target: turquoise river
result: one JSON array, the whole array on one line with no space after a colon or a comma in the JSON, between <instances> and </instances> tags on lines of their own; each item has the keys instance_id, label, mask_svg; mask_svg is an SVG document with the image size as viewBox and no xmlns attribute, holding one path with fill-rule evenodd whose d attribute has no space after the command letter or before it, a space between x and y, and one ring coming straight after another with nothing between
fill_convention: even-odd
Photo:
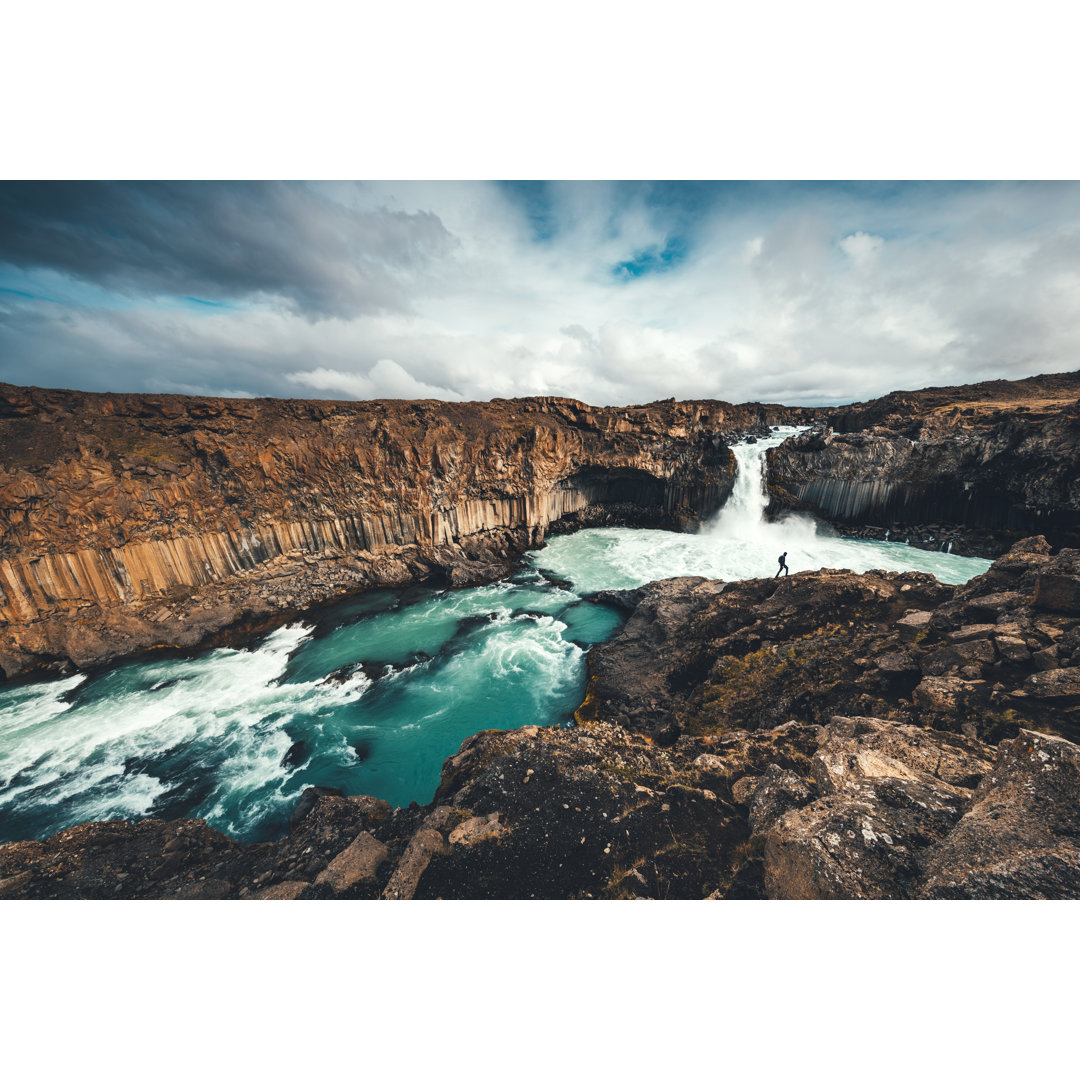
<instances>
[{"instance_id":1,"label":"turquoise river","mask_svg":"<svg viewBox=\"0 0 1080 1080\"><path fill-rule=\"evenodd\" d=\"M695 534L621 528L591 529L552 539L506 581L457 591L422 588L367 593L274 631L244 648L220 648L193 656L122 662L100 671L0 688L0 841L39 838L82 821L145 816L205 818L213 826L245 842L283 835L291 808L302 788L314 783L377 796L400 805L432 799L443 762L475 730L568 722L584 694L587 650L619 629L621 614L588 598L602 589L627 588L665 577L694 574L729 580L774 574L779 553L786 550L792 572L823 567L917 569L956 584L986 570L989 562L888 543L840 539L806 519L764 522L763 451L792 433L784 428L759 442L734 447L739 463L736 489L718 517Z\"/></svg>"}]
</instances>

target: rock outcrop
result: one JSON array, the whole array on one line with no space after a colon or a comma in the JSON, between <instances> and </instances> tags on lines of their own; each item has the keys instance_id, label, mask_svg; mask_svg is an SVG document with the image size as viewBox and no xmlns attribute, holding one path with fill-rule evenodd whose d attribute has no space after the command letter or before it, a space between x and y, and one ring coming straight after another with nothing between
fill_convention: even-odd
<instances>
[{"instance_id":1,"label":"rock outcrop","mask_svg":"<svg viewBox=\"0 0 1080 1080\"><path fill-rule=\"evenodd\" d=\"M1080 546L1080 373L893 394L876 401L830 411L822 426L769 452L769 476L773 515L794 509L810 511L852 533L880 539L885 535L936 548L952 542L957 553L996 556L1021 536L1045 533L1055 545Z\"/></svg>"},{"instance_id":2,"label":"rock outcrop","mask_svg":"<svg viewBox=\"0 0 1080 1080\"><path fill-rule=\"evenodd\" d=\"M375 586L434 579L455 585L494 579L552 526L616 523L686 528L716 510L731 490L734 466L728 443L737 433L810 416L806 409L667 401L632 408L598 409L568 399L542 398L480 403L244 400L40 390L1 385L0 392L0 666L9 676L36 665L91 664L153 645L193 646L232 624L248 632L318 603Z\"/></svg>"}]
</instances>

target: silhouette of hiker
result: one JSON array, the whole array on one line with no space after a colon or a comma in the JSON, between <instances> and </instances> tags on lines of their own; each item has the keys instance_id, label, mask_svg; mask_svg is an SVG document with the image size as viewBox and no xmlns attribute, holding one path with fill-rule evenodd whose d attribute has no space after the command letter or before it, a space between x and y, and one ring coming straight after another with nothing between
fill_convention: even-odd
<instances>
[{"instance_id":1,"label":"silhouette of hiker","mask_svg":"<svg viewBox=\"0 0 1080 1080\"><path fill-rule=\"evenodd\" d=\"M781 572L788 576L789 573L789 569L786 563L786 557L787 553L786 551L778 558L779 568L774 578L774 580L779 577Z\"/></svg>"}]
</instances>

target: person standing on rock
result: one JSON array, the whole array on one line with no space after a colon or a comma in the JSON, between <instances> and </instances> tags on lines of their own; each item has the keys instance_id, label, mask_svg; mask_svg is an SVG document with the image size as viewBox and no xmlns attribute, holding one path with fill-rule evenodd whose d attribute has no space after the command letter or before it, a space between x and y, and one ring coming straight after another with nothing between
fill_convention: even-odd
<instances>
[{"instance_id":1,"label":"person standing on rock","mask_svg":"<svg viewBox=\"0 0 1080 1080\"><path fill-rule=\"evenodd\" d=\"M782 571L785 575L789 575L789 569L786 563L786 557L787 553L786 551L778 558L779 568L774 578L774 580L779 577Z\"/></svg>"}]
</instances>

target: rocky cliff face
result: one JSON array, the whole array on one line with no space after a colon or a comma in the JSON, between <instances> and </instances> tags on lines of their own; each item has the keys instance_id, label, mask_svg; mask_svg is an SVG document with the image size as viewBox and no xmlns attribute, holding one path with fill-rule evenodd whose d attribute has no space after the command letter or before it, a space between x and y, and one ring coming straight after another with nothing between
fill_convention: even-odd
<instances>
[{"instance_id":1,"label":"rocky cliff face","mask_svg":"<svg viewBox=\"0 0 1080 1080\"><path fill-rule=\"evenodd\" d=\"M885 532L933 547L952 540L958 553L998 555L1020 537L1042 532L1056 544L1074 546L1080 542L1080 375L1073 374L890 395L873 402L831 411L823 427L770 452L769 475L774 514L793 509L809 510L849 531L880 538Z\"/></svg>"},{"instance_id":2,"label":"rocky cliff face","mask_svg":"<svg viewBox=\"0 0 1080 1080\"><path fill-rule=\"evenodd\" d=\"M738 432L804 417L803 411L712 402L668 403L621 409L597 409L566 399L545 398L485 403L264 401L80 393L0 386L0 665L9 674L50 662L92 663L154 644L192 645L236 621L257 621L368 587L437 577L456 585L501 575L514 555L540 543L552 522L654 524L684 528L716 510L731 489L734 462L726 442Z\"/></svg>"},{"instance_id":3,"label":"rocky cliff face","mask_svg":"<svg viewBox=\"0 0 1080 1080\"><path fill-rule=\"evenodd\" d=\"M727 585L698 578L669 579L620 596L631 613L622 633L590 654L591 677L577 727L479 732L444 764L440 787L431 805L396 808L368 797L310 788L299 798L286 839L244 847L193 820L89 823L47 839L0 845L0 898L165 897L197 899L408 898L1080 898L1080 729L1080 551L1058 552L1037 537L1019 546L965 586L947 586L918 573L822 571Z\"/></svg>"}]
</instances>

